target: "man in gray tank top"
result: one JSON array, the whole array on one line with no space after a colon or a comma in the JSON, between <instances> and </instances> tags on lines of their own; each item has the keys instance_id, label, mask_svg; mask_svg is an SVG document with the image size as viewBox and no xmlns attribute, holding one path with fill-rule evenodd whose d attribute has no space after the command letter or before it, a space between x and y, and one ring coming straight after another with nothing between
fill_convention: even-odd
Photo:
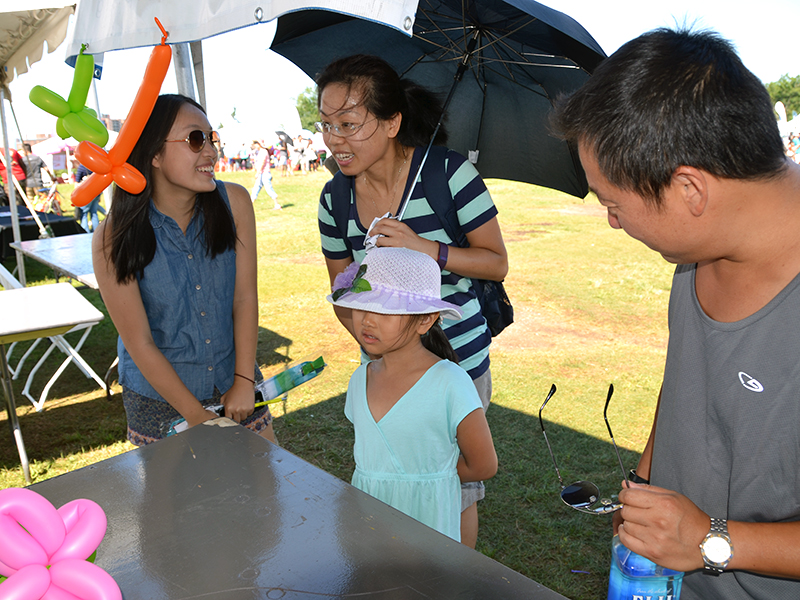
<instances>
[{"instance_id":1,"label":"man in gray tank top","mask_svg":"<svg viewBox=\"0 0 800 600\"><path fill-rule=\"evenodd\" d=\"M670 337L664 378L651 434L636 470L636 482L619 494L624 507L615 517L615 528L625 546L665 567L685 571L681 600L800 599L800 167L786 159L767 89L742 64L731 45L714 33L659 29L630 41L600 65L586 85L557 106L554 123L566 139L577 145L589 184L608 213L609 224L626 232L677 265L669 307Z\"/></svg>"}]
</instances>

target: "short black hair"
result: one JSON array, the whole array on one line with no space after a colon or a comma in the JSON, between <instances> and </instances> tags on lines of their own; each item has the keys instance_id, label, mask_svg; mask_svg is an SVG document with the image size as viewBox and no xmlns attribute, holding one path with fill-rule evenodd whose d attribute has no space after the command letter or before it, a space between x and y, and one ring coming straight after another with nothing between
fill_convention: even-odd
<instances>
[{"instance_id":1,"label":"short black hair","mask_svg":"<svg viewBox=\"0 0 800 600\"><path fill-rule=\"evenodd\" d=\"M754 180L776 176L786 165L782 142L769 95L763 83L743 65L731 43L712 31L673 30L662 28L644 34L627 43L600 64L586 84L572 95L557 102L552 121L556 130L570 142L583 144L594 153L602 173L615 186L634 192L658 206L663 192L679 166L694 166L720 178Z\"/></svg>"}]
</instances>

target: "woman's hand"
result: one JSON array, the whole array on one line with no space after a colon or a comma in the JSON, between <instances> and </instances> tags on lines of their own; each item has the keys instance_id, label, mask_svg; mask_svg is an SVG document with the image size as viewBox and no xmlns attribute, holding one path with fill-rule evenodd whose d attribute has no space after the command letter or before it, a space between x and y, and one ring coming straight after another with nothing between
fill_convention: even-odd
<instances>
[{"instance_id":1,"label":"woman's hand","mask_svg":"<svg viewBox=\"0 0 800 600\"><path fill-rule=\"evenodd\" d=\"M425 239L416 234L410 227L403 222L390 218L383 218L377 222L370 232L370 235L376 235L385 236L377 238L377 247L400 247L415 250L426 254L436 260L438 256L438 243L430 240Z\"/></svg>"},{"instance_id":2,"label":"woman's hand","mask_svg":"<svg viewBox=\"0 0 800 600\"><path fill-rule=\"evenodd\" d=\"M234 384L221 398L221 402L225 407L225 416L239 423L244 420L254 412L255 394L253 384L245 379L238 377L234 377Z\"/></svg>"}]
</instances>

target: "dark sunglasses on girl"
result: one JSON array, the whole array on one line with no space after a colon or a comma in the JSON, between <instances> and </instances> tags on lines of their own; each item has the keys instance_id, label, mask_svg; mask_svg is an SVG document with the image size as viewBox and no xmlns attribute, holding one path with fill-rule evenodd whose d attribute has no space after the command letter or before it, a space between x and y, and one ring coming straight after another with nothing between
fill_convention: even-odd
<instances>
[{"instance_id":1,"label":"dark sunglasses on girl","mask_svg":"<svg viewBox=\"0 0 800 600\"><path fill-rule=\"evenodd\" d=\"M192 130L186 138L175 140L165 140L165 142L186 142L194 153L199 153L203 148L208 140L216 150L219 150L220 138L218 133L214 131L207 133L201 130Z\"/></svg>"}]
</instances>

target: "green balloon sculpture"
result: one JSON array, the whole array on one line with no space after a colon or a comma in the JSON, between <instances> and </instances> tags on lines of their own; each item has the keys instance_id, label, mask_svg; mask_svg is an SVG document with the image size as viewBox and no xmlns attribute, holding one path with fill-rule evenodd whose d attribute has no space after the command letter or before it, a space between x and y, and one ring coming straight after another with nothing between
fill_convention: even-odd
<instances>
[{"instance_id":1,"label":"green balloon sculpture","mask_svg":"<svg viewBox=\"0 0 800 600\"><path fill-rule=\"evenodd\" d=\"M56 125L56 132L63 140L72 137L78 141L90 141L102 147L108 142L109 134L102 122L98 120L96 112L85 105L94 70L94 60L92 55L84 54L85 46L84 44L76 61L74 78L68 99L64 100L61 96L42 86L36 86L30 91L29 99L36 106L58 118Z\"/></svg>"}]
</instances>

